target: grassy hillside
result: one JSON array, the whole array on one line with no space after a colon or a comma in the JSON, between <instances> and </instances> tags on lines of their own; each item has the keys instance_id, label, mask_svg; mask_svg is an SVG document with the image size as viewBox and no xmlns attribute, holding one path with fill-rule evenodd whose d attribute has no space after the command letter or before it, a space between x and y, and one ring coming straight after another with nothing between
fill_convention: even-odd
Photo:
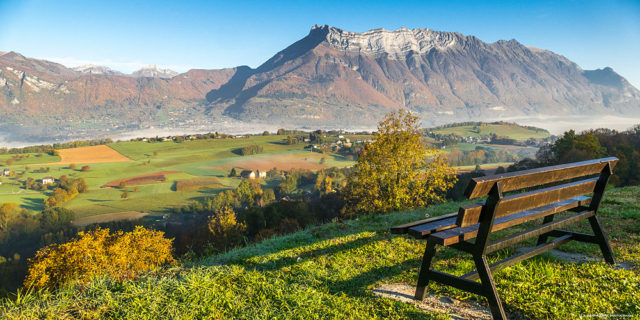
<instances>
[{"instance_id":1,"label":"grassy hillside","mask_svg":"<svg viewBox=\"0 0 640 320\"><path fill-rule=\"evenodd\" d=\"M546 138L550 136L550 133L546 130L537 128L521 126L516 124L500 123L483 123L480 125L453 125L445 127L436 127L429 130L436 134L445 135L453 134L464 137L475 137L477 138L494 134L503 137L519 140L525 140L531 138Z\"/></svg>"},{"instance_id":2,"label":"grassy hillside","mask_svg":"<svg viewBox=\"0 0 640 320\"><path fill-rule=\"evenodd\" d=\"M448 315L423 311L415 306L374 295L372 289L383 283L406 283L414 285L424 244L410 237L390 235L390 226L422 218L426 215L435 216L455 211L460 203L449 203L422 210L367 217L317 226L286 236L274 238L255 245L169 268L134 281L119 283L104 279L85 285L72 285L54 293L41 292L20 296L17 300L0 302L0 317L29 319L36 318L113 318L146 319L158 318L189 319L195 318L236 319L447 319ZM567 252L578 253L594 260L580 263L570 262L545 254L495 273L496 284L503 301L513 316L537 319L574 319L587 314L616 314L640 318L640 198L640 186L608 190L600 216L609 236L616 259L628 269L612 267L602 262L597 246L575 243L567 244L559 248ZM470 259L453 250L439 249L434 268L460 275L473 268ZM431 284L430 291L462 299L474 299L478 297L447 287ZM503 250L490 258L495 261L508 253ZM586 232L588 224L584 223L574 229ZM519 231L514 229L501 232L505 234Z\"/></svg>"}]
</instances>

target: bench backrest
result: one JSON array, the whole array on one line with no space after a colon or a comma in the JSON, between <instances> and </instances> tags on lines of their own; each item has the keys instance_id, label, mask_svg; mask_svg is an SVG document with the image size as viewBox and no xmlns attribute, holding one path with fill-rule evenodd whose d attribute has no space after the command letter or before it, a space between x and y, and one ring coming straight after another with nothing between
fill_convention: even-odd
<instances>
[{"instance_id":1,"label":"bench backrest","mask_svg":"<svg viewBox=\"0 0 640 320\"><path fill-rule=\"evenodd\" d=\"M597 206L600 201L601 194L612 171L619 160L614 157L606 158L559 165L477 178L472 179L465 192L465 196L471 199L490 195L486 202L462 206L459 210L456 225L463 227L469 226L481 222L482 212L489 212L493 215L489 220L515 213L555 203L587 194L594 193L594 198L590 204ZM532 191L524 192L503 197L503 192L517 191L561 182L566 183Z\"/></svg>"}]
</instances>

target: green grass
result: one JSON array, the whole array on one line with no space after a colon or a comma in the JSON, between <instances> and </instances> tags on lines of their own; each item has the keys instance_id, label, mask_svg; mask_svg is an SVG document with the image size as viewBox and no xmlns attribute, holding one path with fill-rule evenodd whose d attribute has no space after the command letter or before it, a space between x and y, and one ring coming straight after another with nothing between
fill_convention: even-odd
<instances>
[{"instance_id":1,"label":"green grass","mask_svg":"<svg viewBox=\"0 0 640 320\"><path fill-rule=\"evenodd\" d=\"M494 168L500 166L504 167L505 168L513 164L512 162L497 162L499 163L494 163L480 164L481 169L490 168ZM454 168L458 170L474 170L476 167L476 165L469 165L467 166L455 166Z\"/></svg>"},{"instance_id":2,"label":"green grass","mask_svg":"<svg viewBox=\"0 0 640 320\"><path fill-rule=\"evenodd\" d=\"M84 285L71 285L55 292L32 293L15 300L0 302L0 317L29 319L36 318L112 318L145 319L165 318L180 319L328 319L447 319L447 315L422 311L411 305L374 295L371 290L382 283L406 283L414 285L425 243L406 236L390 235L389 228L397 224L456 211L460 203L448 203L427 209L373 216L315 226L290 235L273 238L254 245L164 269L136 280L121 283L103 279ZM558 260L546 253L495 273L495 282L507 310L517 317L533 319L575 319L588 314L612 314L627 315L634 319L640 318L640 222L637 218L640 214L640 186L609 190L603 204L600 217L609 235L616 260L632 265L631 270L617 269L602 262L596 245L564 245L559 249L579 252L599 259L593 262L574 263ZM470 258L454 250L440 248L433 268L459 275L471 271L472 265ZM476 299L487 305L483 298L441 285L430 284L429 291L464 299ZM503 258L508 252L502 251L489 257L491 261ZM520 228L500 232L504 235L517 232ZM573 228L586 231L586 223Z\"/></svg>"},{"instance_id":3,"label":"green grass","mask_svg":"<svg viewBox=\"0 0 640 320\"><path fill-rule=\"evenodd\" d=\"M0 155L0 161L5 167L12 168L15 166L29 165L33 168L39 168L38 164L51 163L60 161L60 156L53 156L46 153L31 153L29 154L23 154L28 157L26 157L14 162L12 165L5 165L6 160L11 159L15 156L21 156L22 154L15 154Z\"/></svg>"},{"instance_id":4,"label":"green grass","mask_svg":"<svg viewBox=\"0 0 640 320\"><path fill-rule=\"evenodd\" d=\"M498 124L488 124L483 126L460 126L444 128L437 128L433 129L434 133L445 135L452 134L465 137L478 137L487 136L493 133L497 134L500 137L505 137L517 140L526 140L530 138L546 138L550 136L549 132L543 129L535 130L516 125Z\"/></svg>"}]
</instances>

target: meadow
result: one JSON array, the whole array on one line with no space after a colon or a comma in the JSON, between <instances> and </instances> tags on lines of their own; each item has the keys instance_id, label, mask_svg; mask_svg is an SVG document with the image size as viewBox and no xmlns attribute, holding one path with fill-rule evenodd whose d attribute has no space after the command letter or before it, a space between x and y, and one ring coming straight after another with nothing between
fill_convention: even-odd
<instances>
[{"instance_id":1,"label":"meadow","mask_svg":"<svg viewBox=\"0 0 640 320\"><path fill-rule=\"evenodd\" d=\"M498 136L522 141L531 138L546 138L550 136L549 132L543 129L522 126L506 123L484 123L481 125L458 125L439 127L429 129L435 134L446 135L452 134L460 136L478 138L494 134Z\"/></svg>"},{"instance_id":2,"label":"meadow","mask_svg":"<svg viewBox=\"0 0 640 320\"><path fill-rule=\"evenodd\" d=\"M389 234L389 227L429 216L436 216L455 211L461 203L452 202L424 209L380 215L363 216L355 219L313 226L293 234L276 237L242 248L173 266L132 281L119 282L108 279L101 279L85 284L71 284L57 291L30 292L0 303L0 316L19 319L50 318L211 319L460 319L469 305L486 305L485 299L445 286L430 283L428 298L452 306L447 311L411 302L405 303L378 293L399 286L414 286L425 243L409 237ZM570 242L556 250L496 272L494 278L510 319L576 319L595 314L615 314L628 319L640 319L640 198L640 186L608 190L599 214L612 246L618 265L613 267L604 263L596 245ZM473 263L469 257L447 247L436 256L434 269L461 275L471 270ZM503 250L491 255L489 260L496 261L515 250ZM590 226L584 222L572 230L587 232ZM513 228L500 231L505 236L521 230ZM535 239L522 244L530 247Z\"/></svg>"}]
</instances>

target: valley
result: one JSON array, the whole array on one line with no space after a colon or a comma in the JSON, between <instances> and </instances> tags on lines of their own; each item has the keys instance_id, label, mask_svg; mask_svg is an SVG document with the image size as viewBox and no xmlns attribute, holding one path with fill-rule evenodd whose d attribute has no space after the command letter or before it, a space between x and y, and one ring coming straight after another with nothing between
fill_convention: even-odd
<instances>
[{"instance_id":1,"label":"valley","mask_svg":"<svg viewBox=\"0 0 640 320\"><path fill-rule=\"evenodd\" d=\"M161 220L191 201L203 199L237 187L242 177L229 177L230 170L235 169L239 175L242 170L287 172L293 170L308 170L315 171L325 168L340 168L352 166L357 158L357 151L373 136L366 134L352 134L337 132L322 132L322 142L310 142L311 132L292 131L285 135L218 135L192 135L155 138L139 138L100 145L55 150L54 155L40 152L0 155L0 170L9 169L12 174L0 178L0 203L13 202L28 210L40 211L45 209L45 200L51 196L55 182L40 191L25 188L25 180L32 179L37 182L46 177L57 179L64 175L71 179L85 179L89 192L81 193L63 204L76 213L76 225L86 225L92 222L104 222L146 217L150 221ZM451 155L456 155L456 165L462 171L472 171L478 165L491 171L500 166L506 167L516 160L533 156L539 145L551 136L544 129L523 127L509 123L476 123L471 125L455 124L445 128L425 129L439 135L437 139L424 135L425 142ZM177 182L193 179L216 179L186 190L176 190ZM260 179L263 188L275 188L282 180L282 176ZM238 150L253 145L261 146L262 153L242 156ZM504 155L502 159L478 158L478 150ZM490 141L491 133L511 140L509 145L497 144L505 141ZM295 143L289 145L288 137L296 139Z\"/></svg>"}]
</instances>

